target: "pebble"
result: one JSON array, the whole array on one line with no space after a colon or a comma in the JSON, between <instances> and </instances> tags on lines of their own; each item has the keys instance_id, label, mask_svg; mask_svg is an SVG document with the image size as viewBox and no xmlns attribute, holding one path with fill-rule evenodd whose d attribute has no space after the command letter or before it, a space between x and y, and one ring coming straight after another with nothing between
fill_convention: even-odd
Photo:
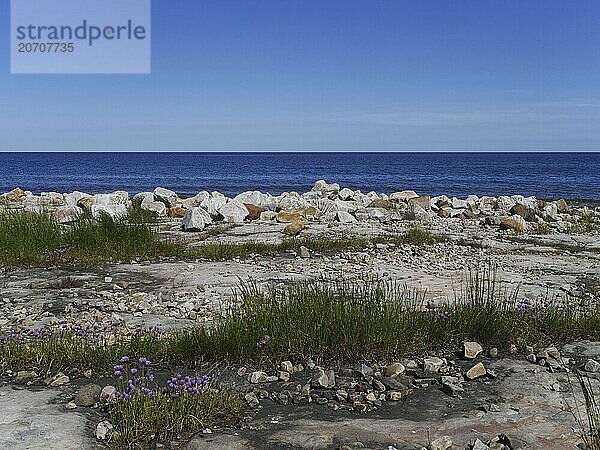
<instances>
[{"instance_id":1,"label":"pebble","mask_svg":"<svg viewBox=\"0 0 600 450\"><path fill-rule=\"evenodd\" d=\"M261 371L255 371L250 374L248 378L248 381L253 384L264 383L268 381L268 376L265 372Z\"/></svg>"},{"instance_id":2,"label":"pebble","mask_svg":"<svg viewBox=\"0 0 600 450\"><path fill-rule=\"evenodd\" d=\"M463 346L464 352L464 357L468 359L475 359L483 350L482 346L479 343L475 342L464 342Z\"/></svg>"},{"instance_id":3,"label":"pebble","mask_svg":"<svg viewBox=\"0 0 600 450\"><path fill-rule=\"evenodd\" d=\"M96 428L95 435L97 439L103 441L108 440L113 429L113 426L109 421L105 420L98 424Z\"/></svg>"},{"instance_id":4,"label":"pebble","mask_svg":"<svg viewBox=\"0 0 600 450\"><path fill-rule=\"evenodd\" d=\"M482 363L478 363L467 371L466 376L469 380L473 380L482 376L486 375L486 369Z\"/></svg>"}]
</instances>

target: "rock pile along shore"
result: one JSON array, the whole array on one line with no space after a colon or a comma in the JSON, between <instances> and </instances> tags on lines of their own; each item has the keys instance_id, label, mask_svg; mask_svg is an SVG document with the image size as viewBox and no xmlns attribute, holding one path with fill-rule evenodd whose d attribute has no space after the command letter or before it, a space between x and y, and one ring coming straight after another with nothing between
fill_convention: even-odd
<instances>
[{"instance_id":1,"label":"rock pile along shore","mask_svg":"<svg viewBox=\"0 0 600 450\"><path fill-rule=\"evenodd\" d=\"M308 222L337 223L373 222L385 224L402 220L415 220L423 223L453 219L479 221L483 225L523 231L532 226L545 225L559 232L566 231L576 216L598 214L587 207L576 208L571 206L563 199L551 201L517 195L496 197L471 195L464 199L442 195L432 197L407 190L386 194L340 188L339 184L318 180L310 191L304 193L286 192L276 196L258 191L248 191L230 198L218 192L201 191L192 197L182 198L174 191L160 187L151 192L141 192L132 196L124 190L94 195L76 191L69 193L46 192L39 195L17 188L0 195L0 211L49 212L60 223L65 224L75 220L86 212L97 218L104 213L114 217L125 215L130 207L139 208L152 212L158 216L181 220L181 228L185 231L199 231L215 221L236 224L252 221L289 223L284 232L290 235L297 235Z\"/></svg>"}]
</instances>

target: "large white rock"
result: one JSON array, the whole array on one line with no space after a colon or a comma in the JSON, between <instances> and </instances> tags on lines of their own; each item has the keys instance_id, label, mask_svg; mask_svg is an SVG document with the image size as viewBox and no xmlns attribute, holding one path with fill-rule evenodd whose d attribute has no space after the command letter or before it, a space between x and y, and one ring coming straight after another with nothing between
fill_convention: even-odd
<instances>
[{"instance_id":1,"label":"large white rock","mask_svg":"<svg viewBox=\"0 0 600 450\"><path fill-rule=\"evenodd\" d=\"M62 224L73 222L77 220L83 213L83 209L77 206L62 206L52 212L52 216L57 223Z\"/></svg>"},{"instance_id":2,"label":"large white rock","mask_svg":"<svg viewBox=\"0 0 600 450\"><path fill-rule=\"evenodd\" d=\"M127 205L129 202L129 196L128 192L122 191L116 191L112 193L102 194L97 194L93 196L94 200L94 204L99 205Z\"/></svg>"},{"instance_id":3,"label":"large white rock","mask_svg":"<svg viewBox=\"0 0 600 450\"><path fill-rule=\"evenodd\" d=\"M230 223L237 223L235 224L243 223L245 219L249 214L248 210L244 204L237 200L231 200L222 206L218 209L218 213L222 216L224 221Z\"/></svg>"},{"instance_id":4,"label":"large white rock","mask_svg":"<svg viewBox=\"0 0 600 450\"><path fill-rule=\"evenodd\" d=\"M182 229L185 231L199 231L204 229L208 224L212 223L212 219L210 215L207 211L200 207L193 207L188 210L182 220Z\"/></svg>"},{"instance_id":5,"label":"large white rock","mask_svg":"<svg viewBox=\"0 0 600 450\"><path fill-rule=\"evenodd\" d=\"M174 191L160 187L156 187L154 191L155 200L160 201L164 203L169 207L179 201L179 197Z\"/></svg>"},{"instance_id":6,"label":"large white rock","mask_svg":"<svg viewBox=\"0 0 600 450\"><path fill-rule=\"evenodd\" d=\"M249 192L244 192L234 197L233 200L239 201L241 203L250 204L261 207L270 208L274 206L275 202L273 196L267 193L263 193L259 191L247 191Z\"/></svg>"},{"instance_id":7,"label":"large white rock","mask_svg":"<svg viewBox=\"0 0 600 450\"><path fill-rule=\"evenodd\" d=\"M402 190L404 191L395 192L391 194L390 193L389 200L398 201L408 201L409 199L419 197L419 196L415 191L409 190Z\"/></svg>"},{"instance_id":8,"label":"large white rock","mask_svg":"<svg viewBox=\"0 0 600 450\"><path fill-rule=\"evenodd\" d=\"M94 203L91 208L92 215L95 219L99 219L104 212L114 219L124 217L128 215L127 206L124 204L107 204L109 205Z\"/></svg>"},{"instance_id":9,"label":"large white rock","mask_svg":"<svg viewBox=\"0 0 600 450\"><path fill-rule=\"evenodd\" d=\"M311 206L311 203L294 191L289 193L283 193L278 200L277 207L284 210L295 210L307 208Z\"/></svg>"},{"instance_id":10,"label":"large white rock","mask_svg":"<svg viewBox=\"0 0 600 450\"><path fill-rule=\"evenodd\" d=\"M141 207L141 204L145 201L154 201L154 196L153 192L138 192L140 193L135 194L132 199L132 203L134 207Z\"/></svg>"},{"instance_id":11,"label":"large white rock","mask_svg":"<svg viewBox=\"0 0 600 450\"><path fill-rule=\"evenodd\" d=\"M341 200L353 200L355 195L355 192L348 188L344 188L340 190L338 195Z\"/></svg>"},{"instance_id":12,"label":"large white rock","mask_svg":"<svg viewBox=\"0 0 600 450\"><path fill-rule=\"evenodd\" d=\"M353 223L357 221L355 217L353 215L346 211L338 211L336 215L336 219L341 223Z\"/></svg>"},{"instance_id":13,"label":"large white rock","mask_svg":"<svg viewBox=\"0 0 600 450\"><path fill-rule=\"evenodd\" d=\"M485 214L489 214L495 210L498 206L498 203L496 198L495 197L487 196L482 196L479 200L479 209Z\"/></svg>"},{"instance_id":14,"label":"large white rock","mask_svg":"<svg viewBox=\"0 0 600 450\"><path fill-rule=\"evenodd\" d=\"M223 196L212 196L212 193L211 196L207 198L200 203L200 206L206 210L210 215L214 219L218 218L219 214L218 210L227 203L227 198Z\"/></svg>"},{"instance_id":15,"label":"large white rock","mask_svg":"<svg viewBox=\"0 0 600 450\"><path fill-rule=\"evenodd\" d=\"M389 214L388 211L383 208L373 207L371 208L367 208L366 210L370 218L384 221L389 218Z\"/></svg>"},{"instance_id":16,"label":"large white rock","mask_svg":"<svg viewBox=\"0 0 600 450\"><path fill-rule=\"evenodd\" d=\"M210 194L206 191L199 191L195 196L188 198L184 199L180 202L184 208L188 209L194 207L200 206L202 203L204 201L210 197Z\"/></svg>"},{"instance_id":17,"label":"large white rock","mask_svg":"<svg viewBox=\"0 0 600 450\"><path fill-rule=\"evenodd\" d=\"M91 198L93 197L89 194L77 191L75 191L71 193L64 194L65 204L68 206L77 206L77 203L83 198Z\"/></svg>"},{"instance_id":18,"label":"large white rock","mask_svg":"<svg viewBox=\"0 0 600 450\"><path fill-rule=\"evenodd\" d=\"M154 197L147 196L141 203L140 208L155 213L159 216L165 216L167 211L167 207L164 202L158 201L153 201Z\"/></svg>"},{"instance_id":19,"label":"large white rock","mask_svg":"<svg viewBox=\"0 0 600 450\"><path fill-rule=\"evenodd\" d=\"M330 195L337 196L340 191L340 187L338 183L329 184L324 180L319 180L315 182L312 191L321 193L321 194L329 196Z\"/></svg>"},{"instance_id":20,"label":"large white rock","mask_svg":"<svg viewBox=\"0 0 600 450\"><path fill-rule=\"evenodd\" d=\"M454 196L451 200L451 206L455 209L464 209L468 207L469 205L469 203L465 200L459 199L455 197Z\"/></svg>"},{"instance_id":21,"label":"large white rock","mask_svg":"<svg viewBox=\"0 0 600 450\"><path fill-rule=\"evenodd\" d=\"M542 211L542 217L545 221L550 222L554 222L559 220L560 218L557 205L554 201L545 205Z\"/></svg>"},{"instance_id":22,"label":"large white rock","mask_svg":"<svg viewBox=\"0 0 600 450\"><path fill-rule=\"evenodd\" d=\"M41 201L50 205L51 206L61 206L65 205L65 200L63 194L55 192L42 192L40 196Z\"/></svg>"}]
</instances>

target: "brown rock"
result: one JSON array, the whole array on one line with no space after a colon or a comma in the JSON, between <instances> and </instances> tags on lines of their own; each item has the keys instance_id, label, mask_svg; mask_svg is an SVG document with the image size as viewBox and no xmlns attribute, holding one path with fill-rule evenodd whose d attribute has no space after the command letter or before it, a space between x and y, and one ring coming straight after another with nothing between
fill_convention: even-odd
<instances>
[{"instance_id":1,"label":"brown rock","mask_svg":"<svg viewBox=\"0 0 600 450\"><path fill-rule=\"evenodd\" d=\"M373 201L368 205L368 207L377 208L382 208L390 210L393 209L398 209L398 204L389 200L378 199Z\"/></svg>"},{"instance_id":2,"label":"brown rock","mask_svg":"<svg viewBox=\"0 0 600 450\"><path fill-rule=\"evenodd\" d=\"M288 235L292 236L296 236L297 235L305 228L305 224L304 222L299 220L289 224L284 228L283 232Z\"/></svg>"},{"instance_id":3,"label":"brown rock","mask_svg":"<svg viewBox=\"0 0 600 450\"><path fill-rule=\"evenodd\" d=\"M528 206L521 204L516 204L518 205L514 205L511 209L511 213L515 215L521 216L523 218L527 221L534 221L536 216L536 214L534 209Z\"/></svg>"},{"instance_id":4,"label":"brown rock","mask_svg":"<svg viewBox=\"0 0 600 450\"><path fill-rule=\"evenodd\" d=\"M94 384L89 384L80 388L76 394L74 402L77 406L90 407L94 405L99 398L100 394L102 390L101 386Z\"/></svg>"},{"instance_id":5,"label":"brown rock","mask_svg":"<svg viewBox=\"0 0 600 450\"><path fill-rule=\"evenodd\" d=\"M244 206L248 209L249 213L249 214L247 218L251 221L259 219L262 212L266 211L266 209L252 204L244 203Z\"/></svg>"},{"instance_id":6,"label":"brown rock","mask_svg":"<svg viewBox=\"0 0 600 450\"><path fill-rule=\"evenodd\" d=\"M420 197L411 198L408 200L408 204L415 206L413 205L419 206L426 210L430 210L430 196L418 196Z\"/></svg>"},{"instance_id":7,"label":"brown rock","mask_svg":"<svg viewBox=\"0 0 600 450\"><path fill-rule=\"evenodd\" d=\"M303 215L303 211L297 210L299 211L295 211L281 210L277 215L276 220L281 223L290 223L297 222L301 221L304 217Z\"/></svg>"},{"instance_id":8,"label":"brown rock","mask_svg":"<svg viewBox=\"0 0 600 450\"><path fill-rule=\"evenodd\" d=\"M19 202L24 196L25 198L25 193L21 188L17 187L16 188L12 190L5 194L6 201L7 200L11 202Z\"/></svg>"},{"instance_id":9,"label":"brown rock","mask_svg":"<svg viewBox=\"0 0 600 450\"><path fill-rule=\"evenodd\" d=\"M93 197L82 197L77 203L77 205L85 211L90 212L93 204L94 204L95 200Z\"/></svg>"},{"instance_id":10,"label":"brown rock","mask_svg":"<svg viewBox=\"0 0 600 450\"><path fill-rule=\"evenodd\" d=\"M556 205L559 212L562 213L566 213L569 211L569 207L567 203L564 199L560 199L556 201Z\"/></svg>"},{"instance_id":11,"label":"brown rock","mask_svg":"<svg viewBox=\"0 0 600 450\"><path fill-rule=\"evenodd\" d=\"M168 212L168 216L172 218L183 218L187 212L187 209L180 205L174 205L174 206L170 208Z\"/></svg>"},{"instance_id":12,"label":"brown rock","mask_svg":"<svg viewBox=\"0 0 600 450\"><path fill-rule=\"evenodd\" d=\"M519 232L523 232L526 226L525 219L519 215L516 215L508 217L505 216L500 218L500 225L501 229L512 229Z\"/></svg>"}]
</instances>

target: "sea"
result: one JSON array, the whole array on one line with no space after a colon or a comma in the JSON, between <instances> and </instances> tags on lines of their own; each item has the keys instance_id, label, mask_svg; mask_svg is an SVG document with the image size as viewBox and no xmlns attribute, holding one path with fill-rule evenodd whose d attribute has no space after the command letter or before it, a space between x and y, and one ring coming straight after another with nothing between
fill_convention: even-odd
<instances>
[{"instance_id":1,"label":"sea","mask_svg":"<svg viewBox=\"0 0 600 450\"><path fill-rule=\"evenodd\" d=\"M441 195L464 197L470 194L483 195L534 195L540 198L556 198L600 200L600 153L566 152L562 153L414 152L391 153L367 152L291 152L238 153L146 152L38 152L30 153L0 152L0 193L18 187L36 193L52 191L63 192L79 191L95 193L123 190L133 194L160 186L172 189L182 196L190 196L202 190L218 191L227 195L234 195L244 191L257 190L274 194L292 191L302 192L310 190L315 181L321 179L364 192L372 191L389 193L409 189L423 195Z\"/></svg>"}]
</instances>

